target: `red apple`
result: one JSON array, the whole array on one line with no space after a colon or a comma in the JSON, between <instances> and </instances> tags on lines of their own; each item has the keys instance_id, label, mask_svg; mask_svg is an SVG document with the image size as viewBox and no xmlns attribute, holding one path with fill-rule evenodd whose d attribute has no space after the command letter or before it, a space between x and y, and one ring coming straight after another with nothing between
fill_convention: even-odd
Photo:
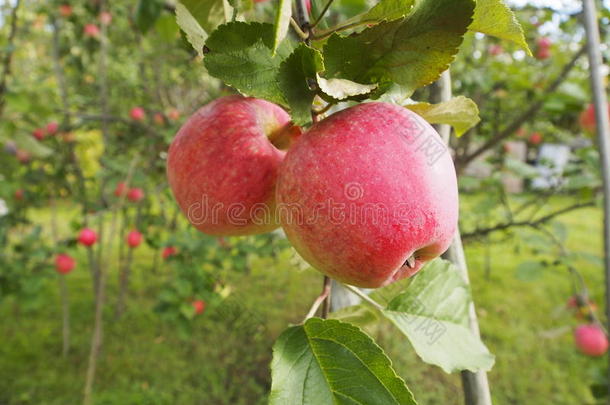
<instances>
[{"instance_id":1,"label":"red apple","mask_svg":"<svg viewBox=\"0 0 610 405\"><path fill-rule=\"evenodd\" d=\"M516 135L521 138L525 137L527 133L525 129L526 128L521 127L516 131Z\"/></svg>"},{"instance_id":2,"label":"red apple","mask_svg":"<svg viewBox=\"0 0 610 405\"><path fill-rule=\"evenodd\" d=\"M171 246L168 246L164 248L162 252L162 258L165 259L166 259L176 254L177 254L177 250L175 247Z\"/></svg>"},{"instance_id":3,"label":"red apple","mask_svg":"<svg viewBox=\"0 0 610 405\"><path fill-rule=\"evenodd\" d=\"M116 187L114 193L115 196L120 197L126 194L127 190L126 185L124 182L119 182Z\"/></svg>"},{"instance_id":4,"label":"red apple","mask_svg":"<svg viewBox=\"0 0 610 405\"><path fill-rule=\"evenodd\" d=\"M96 243L97 239L97 235L95 231L89 228L85 228L80 231L78 238L78 242L85 246L89 247Z\"/></svg>"},{"instance_id":5,"label":"red apple","mask_svg":"<svg viewBox=\"0 0 610 405\"><path fill-rule=\"evenodd\" d=\"M59 124L57 122L53 121L46 125L46 133L49 135L55 135L57 132L59 128Z\"/></svg>"},{"instance_id":6,"label":"red apple","mask_svg":"<svg viewBox=\"0 0 610 405\"><path fill-rule=\"evenodd\" d=\"M587 324L585 325L581 325L577 327L574 333L575 343L578 349L583 353L589 356L599 357L605 354L608 348L608 340L603 330L598 326L594 324Z\"/></svg>"},{"instance_id":7,"label":"red apple","mask_svg":"<svg viewBox=\"0 0 610 405\"><path fill-rule=\"evenodd\" d=\"M547 37L539 37L536 42L538 47L541 48L547 48L551 47L552 43L551 39Z\"/></svg>"},{"instance_id":8,"label":"red apple","mask_svg":"<svg viewBox=\"0 0 610 405\"><path fill-rule=\"evenodd\" d=\"M528 139L529 143L533 145L538 145L542 142L543 138L541 133L537 132L533 132Z\"/></svg>"},{"instance_id":9,"label":"red apple","mask_svg":"<svg viewBox=\"0 0 610 405\"><path fill-rule=\"evenodd\" d=\"M24 198L25 194L23 189L18 189L14 192L14 196L15 200L20 201L22 201Z\"/></svg>"},{"instance_id":10,"label":"red apple","mask_svg":"<svg viewBox=\"0 0 610 405\"><path fill-rule=\"evenodd\" d=\"M32 133L32 134L36 139L40 141L44 139L46 134L44 129L42 128L36 128Z\"/></svg>"},{"instance_id":11,"label":"red apple","mask_svg":"<svg viewBox=\"0 0 610 405\"><path fill-rule=\"evenodd\" d=\"M172 110L171 108L167 114L167 115L170 120L177 121L180 117L180 113L177 109L173 108Z\"/></svg>"},{"instance_id":12,"label":"red apple","mask_svg":"<svg viewBox=\"0 0 610 405\"><path fill-rule=\"evenodd\" d=\"M84 34L86 37L97 38L100 36L100 30L98 26L94 24L86 24L84 27Z\"/></svg>"},{"instance_id":13,"label":"red apple","mask_svg":"<svg viewBox=\"0 0 610 405\"><path fill-rule=\"evenodd\" d=\"M18 149L16 152L16 157L18 161L22 163L26 163L29 162L31 157L29 152L26 151L21 149Z\"/></svg>"},{"instance_id":14,"label":"red apple","mask_svg":"<svg viewBox=\"0 0 610 405\"><path fill-rule=\"evenodd\" d=\"M551 52L549 48L539 48L536 53L536 58L540 60L545 60L551 57Z\"/></svg>"},{"instance_id":15,"label":"red apple","mask_svg":"<svg viewBox=\"0 0 610 405\"><path fill-rule=\"evenodd\" d=\"M55 263L56 271L61 274L67 274L71 272L74 268L76 264L75 259L67 254L59 254L56 256Z\"/></svg>"},{"instance_id":16,"label":"red apple","mask_svg":"<svg viewBox=\"0 0 610 405\"><path fill-rule=\"evenodd\" d=\"M407 109L389 103L364 103L336 113L314 125L300 137L287 153L280 169L276 194L281 224L293 246L314 268L339 281L361 287L376 288L415 274L427 262L440 255L449 247L457 226L458 212L458 195L456 175L451 156L437 132L421 117Z\"/></svg>"},{"instance_id":17,"label":"red apple","mask_svg":"<svg viewBox=\"0 0 610 405\"><path fill-rule=\"evenodd\" d=\"M144 191L140 188L130 188L127 194L127 198L132 202L138 202L144 198Z\"/></svg>"},{"instance_id":18,"label":"red apple","mask_svg":"<svg viewBox=\"0 0 610 405\"><path fill-rule=\"evenodd\" d=\"M202 314L205 309L206 305L204 301L202 300L195 300L192 302L192 306L193 306L195 310L195 314Z\"/></svg>"},{"instance_id":19,"label":"red apple","mask_svg":"<svg viewBox=\"0 0 610 405\"><path fill-rule=\"evenodd\" d=\"M135 107L130 110L130 116L133 120L138 121L142 121L145 117L145 112L143 108L141 107Z\"/></svg>"},{"instance_id":20,"label":"red apple","mask_svg":"<svg viewBox=\"0 0 610 405\"><path fill-rule=\"evenodd\" d=\"M157 125L162 126L165 124L165 120L164 116L160 113L155 113L153 117L153 120Z\"/></svg>"},{"instance_id":21,"label":"red apple","mask_svg":"<svg viewBox=\"0 0 610 405\"><path fill-rule=\"evenodd\" d=\"M285 147L293 137L300 133L300 129L291 125L289 115L277 105L263 100L238 96L228 96L216 100L198 110L180 129L169 148L167 167L169 183L179 206L192 224L200 231L212 235L241 235L258 234L270 231L279 226L275 213L275 186L279 166L286 153L278 148Z\"/></svg>"},{"instance_id":22,"label":"red apple","mask_svg":"<svg viewBox=\"0 0 610 405\"><path fill-rule=\"evenodd\" d=\"M503 49L501 45L495 44L491 44L493 45L490 45L488 50L491 56L497 56L503 53Z\"/></svg>"},{"instance_id":23,"label":"red apple","mask_svg":"<svg viewBox=\"0 0 610 405\"><path fill-rule=\"evenodd\" d=\"M579 120L580 124L584 131L590 134L594 134L596 131L596 119L595 108L593 104L588 104L585 110L580 113ZM610 120L610 104L608 107L608 116Z\"/></svg>"},{"instance_id":24,"label":"red apple","mask_svg":"<svg viewBox=\"0 0 610 405\"><path fill-rule=\"evenodd\" d=\"M127 242L129 246L129 247L134 248L140 245L143 239L142 235L139 231L135 230L131 230L127 236Z\"/></svg>"},{"instance_id":25,"label":"red apple","mask_svg":"<svg viewBox=\"0 0 610 405\"><path fill-rule=\"evenodd\" d=\"M106 26L110 25L110 24L112 20L112 15L111 13L107 11L104 11L99 14L99 20L102 25L106 25Z\"/></svg>"},{"instance_id":26,"label":"red apple","mask_svg":"<svg viewBox=\"0 0 610 405\"><path fill-rule=\"evenodd\" d=\"M59 7L59 12L61 16L67 18L71 16L73 11L71 5L69 4L61 4Z\"/></svg>"}]
</instances>

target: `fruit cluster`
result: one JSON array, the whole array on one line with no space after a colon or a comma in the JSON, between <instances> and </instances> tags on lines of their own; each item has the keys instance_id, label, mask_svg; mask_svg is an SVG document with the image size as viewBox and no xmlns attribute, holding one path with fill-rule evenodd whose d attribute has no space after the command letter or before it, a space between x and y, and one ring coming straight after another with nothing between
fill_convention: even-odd
<instances>
[{"instance_id":1,"label":"fruit cluster","mask_svg":"<svg viewBox=\"0 0 610 405\"><path fill-rule=\"evenodd\" d=\"M291 123L289 115L278 106L263 100L229 95L200 108L179 130L169 149L167 167L168 179L174 195L182 211L196 228L205 233L218 236L260 234L274 230L281 225L291 243L304 259L321 272L339 281L362 287L375 288L415 274L426 262L442 254L450 244L457 226L458 212L458 194L456 176L451 156L437 132L417 114L396 105L378 102L360 104L333 114L304 131Z\"/></svg>"}]
</instances>

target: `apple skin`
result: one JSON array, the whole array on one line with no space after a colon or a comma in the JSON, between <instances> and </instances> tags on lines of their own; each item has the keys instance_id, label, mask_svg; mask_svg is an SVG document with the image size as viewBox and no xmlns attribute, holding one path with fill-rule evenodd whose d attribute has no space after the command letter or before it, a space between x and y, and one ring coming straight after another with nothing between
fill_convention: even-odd
<instances>
[{"instance_id":1,"label":"apple skin","mask_svg":"<svg viewBox=\"0 0 610 405\"><path fill-rule=\"evenodd\" d=\"M141 107L135 107L130 110L130 117L135 121L140 121L144 120L146 114L145 113L144 109Z\"/></svg>"},{"instance_id":2,"label":"apple skin","mask_svg":"<svg viewBox=\"0 0 610 405\"><path fill-rule=\"evenodd\" d=\"M57 132L59 128L59 123L55 121L52 121L46 125L46 133L49 135L55 135Z\"/></svg>"},{"instance_id":3,"label":"apple skin","mask_svg":"<svg viewBox=\"0 0 610 405\"><path fill-rule=\"evenodd\" d=\"M552 44L552 42L550 38L546 37L539 37L536 42L538 47L543 48L549 48Z\"/></svg>"},{"instance_id":4,"label":"apple skin","mask_svg":"<svg viewBox=\"0 0 610 405\"><path fill-rule=\"evenodd\" d=\"M25 150L19 149L18 149L15 154L18 161L21 163L25 164L29 162L31 158L31 156L29 152Z\"/></svg>"},{"instance_id":5,"label":"apple skin","mask_svg":"<svg viewBox=\"0 0 610 405\"><path fill-rule=\"evenodd\" d=\"M169 110L169 111L167 114L168 118L173 121L177 121L180 117L180 113L177 109L173 108Z\"/></svg>"},{"instance_id":6,"label":"apple skin","mask_svg":"<svg viewBox=\"0 0 610 405\"><path fill-rule=\"evenodd\" d=\"M259 234L271 231L279 226L275 211L275 187L279 166L286 153L271 143L283 146L284 139L300 135L300 129L291 124L289 115L277 105L263 100L238 96L228 96L217 99L201 108L183 125L170 145L167 163L168 180L176 200L189 221L201 232L217 236L233 236Z\"/></svg>"},{"instance_id":7,"label":"apple skin","mask_svg":"<svg viewBox=\"0 0 610 405\"><path fill-rule=\"evenodd\" d=\"M132 202L138 202L143 199L145 195L144 191L140 188L131 188L127 193L127 198Z\"/></svg>"},{"instance_id":8,"label":"apple skin","mask_svg":"<svg viewBox=\"0 0 610 405\"><path fill-rule=\"evenodd\" d=\"M195 314L202 314L205 309L206 305L204 301L202 300L194 300L192 303L192 305L195 310Z\"/></svg>"},{"instance_id":9,"label":"apple skin","mask_svg":"<svg viewBox=\"0 0 610 405\"><path fill-rule=\"evenodd\" d=\"M55 267L57 272L64 275L69 273L75 268L76 262L74 258L67 254L58 254L55 259Z\"/></svg>"},{"instance_id":10,"label":"apple skin","mask_svg":"<svg viewBox=\"0 0 610 405\"><path fill-rule=\"evenodd\" d=\"M63 4L59 6L59 12L61 16L67 18L71 16L73 11L71 5L67 4Z\"/></svg>"},{"instance_id":11,"label":"apple skin","mask_svg":"<svg viewBox=\"0 0 610 405\"><path fill-rule=\"evenodd\" d=\"M14 192L14 196L15 200L19 201L23 201L25 196L25 193L23 189L18 189Z\"/></svg>"},{"instance_id":12,"label":"apple skin","mask_svg":"<svg viewBox=\"0 0 610 405\"><path fill-rule=\"evenodd\" d=\"M528 139L529 143L530 143L533 145L538 145L542 142L543 138L541 133L537 132L533 132Z\"/></svg>"},{"instance_id":13,"label":"apple skin","mask_svg":"<svg viewBox=\"0 0 610 405\"><path fill-rule=\"evenodd\" d=\"M114 194L116 197L120 197L126 194L127 190L126 188L126 184L123 182L119 182L116 187L114 191Z\"/></svg>"},{"instance_id":14,"label":"apple skin","mask_svg":"<svg viewBox=\"0 0 610 405\"><path fill-rule=\"evenodd\" d=\"M163 249L162 254L162 258L164 259L168 259L168 258L177 254L177 249L173 246L167 246Z\"/></svg>"},{"instance_id":15,"label":"apple skin","mask_svg":"<svg viewBox=\"0 0 610 405\"><path fill-rule=\"evenodd\" d=\"M497 44L493 44L489 46L488 51L490 55L495 56L501 55L504 51L502 46Z\"/></svg>"},{"instance_id":16,"label":"apple skin","mask_svg":"<svg viewBox=\"0 0 610 405\"><path fill-rule=\"evenodd\" d=\"M142 242L143 238L142 234L139 231L135 230L131 230L127 236L127 243L130 248L134 248L139 246Z\"/></svg>"},{"instance_id":17,"label":"apple skin","mask_svg":"<svg viewBox=\"0 0 610 405\"><path fill-rule=\"evenodd\" d=\"M78 242L83 245L89 247L95 244L97 240L97 235L95 231L89 228L85 228L80 231L78 238Z\"/></svg>"},{"instance_id":18,"label":"apple skin","mask_svg":"<svg viewBox=\"0 0 610 405\"><path fill-rule=\"evenodd\" d=\"M585 110L582 111L579 117L579 122L584 131L590 134L595 134L597 125L596 120L595 108L593 104L588 104ZM608 107L608 117L610 117L610 104Z\"/></svg>"},{"instance_id":19,"label":"apple skin","mask_svg":"<svg viewBox=\"0 0 610 405\"><path fill-rule=\"evenodd\" d=\"M608 348L608 341L605 334L597 325L591 324L587 324L585 325L581 325L576 328L574 332L575 343L578 349L583 353L589 356L596 357L604 355Z\"/></svg>"},{"instance_id":20,"label":"apple skin","mask_svg":"<svg viewBox=\"0 0 610 405\"><path fill-rule=\"evenodd\" d=\"M94 24L86 24L84 27L84 35L88 37L94 38L98 38L100 35L100 30L98 26Z\"/></svg>"},{"instance_id":21,"label":"apple skin","mask_svg":"<svg viewBox=\"0 0 610 405\"><path fill-rule=\"evenodd\" d=\"M32 133L33 137L40 141L44 139L46 135L45 130L44 128L36 128Z\"/></svg>"},{"instance_id":22,"label":"apple skin","mask_svg":"<svg viewBox=\"0 0 610 405\"><path fill-rule=\"evenodd\" d=\"M278 210L282 226L294 247L314 268L339 281L360 287L377 288L417 273L424 263L440 255L449 247L457 227L458 213L458 191L454 165L437 132L418 115L402 107L386 103L365 103L339 112L314 125L298 139L288 152L280 170L277 189ZM432 158L425 153L424 145L435 144L441 151ZM380 207L386 215L374 217L374 207ZM413 254L416 262L410 267L405 263ZM300 218L290 218L294 212L293 207L297 207Z\"/></svg>"},{"instance_id":23,"label":"apple skin","mask_svg":"<svg viewBox=\"0 0 610 405\"><path fill-rule=\"evenodd\" d=\"M111 13L107 11L104 11L100 13L98 17L101 24L107 26L111 24L112 20L112 15Z\"/></svg>"}]
</instances>

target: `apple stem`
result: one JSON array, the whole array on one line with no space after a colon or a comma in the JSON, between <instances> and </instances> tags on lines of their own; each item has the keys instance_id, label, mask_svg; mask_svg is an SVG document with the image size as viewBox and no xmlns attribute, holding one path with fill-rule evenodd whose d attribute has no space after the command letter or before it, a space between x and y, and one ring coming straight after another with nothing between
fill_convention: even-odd
<instances>
[{"instance_id":1,"label":"apple stem","mask_svg":"<svg viewBox=\"0 0 610 405\"><path fill-rule=\"evenodd\" d=\"M331 286L330 279L328 276L324 276L324 280L322 292L320 294L315 300L312 305L303 322L313 317L316 313L322 304L324 304L322 311L322 318L327 318L329 310L329 305L328 300L330 296Z\"/></svg>"}]
</instances>

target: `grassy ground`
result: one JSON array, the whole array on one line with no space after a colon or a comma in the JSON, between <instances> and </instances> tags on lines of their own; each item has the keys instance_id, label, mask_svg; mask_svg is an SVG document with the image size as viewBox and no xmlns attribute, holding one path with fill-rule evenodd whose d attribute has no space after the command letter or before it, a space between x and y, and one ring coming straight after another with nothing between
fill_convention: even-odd
<instances>
[{"instance_id":1,"label":"grassy ground","mask_svg":"<svg viewBox=\"0 0 610 405\"><path fill-rule=\"evenodd\" d=\"M157 291L167 273L163 268L157 275L150 272L153 252L142 250L137 257L133 289L127 314L116 322L112 312L116 291L116 273L110 273L105 338L96 387L96 405L175 404L183 405L264 404L269 386L269 365L273 340L288 323L300 321L320 289L321 277L315 272L294 270L289 262L262 257L252 261L250 274L229 274L234 293L226 306L208 311L196 321L191 339L178 338L171 324L162 323L153 311ZM496 364L489 376L495 404L586 404L592 401L588 389L593 369L602 365L605 360L593 360L580 355L574 349L570 329L576 322L563 308L571 293L569 280L564 269L549 267L539 280L522 282L514 276L516 265L534 257L523 240L512 238L489 247L479 242L466 245L474 294L484 340L496 357ZM80 403L91 331L93 309L89 276L85 271L75 271L69 276L72 322L72 351L66 359L61 358L61 332L58 290L54 277L48 284L37 308L19 310L20 304L4 301L0 306L0 404L70 405ZM389 328L382 327L376 331L377 338L391 356L399 373L409 384L420 404L462 404L460 376L447 374L418 360L409 345ZM569 227L568 248L601 255L601 213L592 207L565 215L560 220ZM600 304L603 300L603 273L600 267L581 261L575 263L587 279L593 298ZM465 197L463 218L475 206L476 198ZM555 207L571 203L568 198L555 198L551 205ZM36 219L45 223L48 214L40 211ZM68 220L72 213L66 209L62 215Z\"/></svg>"}]
</instances>

